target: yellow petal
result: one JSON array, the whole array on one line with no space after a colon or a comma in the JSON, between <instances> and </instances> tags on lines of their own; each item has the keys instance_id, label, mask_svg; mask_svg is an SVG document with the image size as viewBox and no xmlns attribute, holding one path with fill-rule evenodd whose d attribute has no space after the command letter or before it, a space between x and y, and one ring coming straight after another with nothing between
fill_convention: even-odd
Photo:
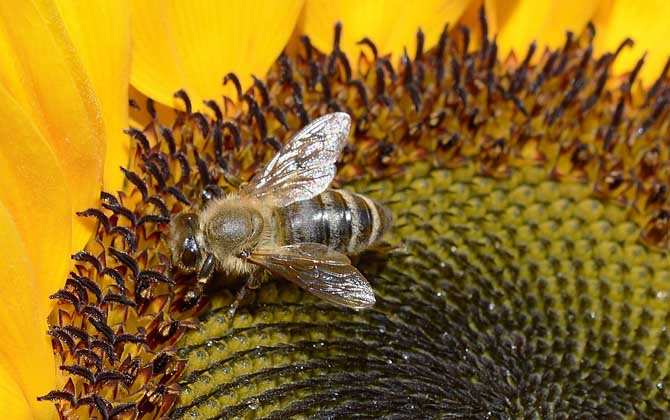
<instances>
[{"instance_id":1,"label":"yellow petal","mask_svg":"<svg viewBox=\"0 0 670 420\"><path fill-rule=\"evenodd\" d=\"M172 97L181 87L187 91L193 103L194 109L202 108L202 101L206 99L219 99L224 91L222 84L223 76L231 71L237 73L245 88L252 83L251 74L263 76L281 52L291 34L302 4L302 0L268 2L258 0L210 1L188 2L154 0L150 1L138 0L131 3L132 18L133 62L131 73L131 83L145 95L171 107L182 105ZM235 99L234 89L228 88L225 93Z\"/></svg>"},{"instance_id":2,"label":"yellow petal","mask_svg":"<svg viewBox=\"0 0 670 420\"><path fill-rule=\"evenodd\" d=\"M333 46L334 24L339 21L343 26L340 48L346 53L354 66L361 47L356 43L366 37L370 38L375 44L380 54L392 53L394 58L402 55L405 46L409 53L414 54L416 44L415 40L418 27L424 32L426 49L436 44L445 24L457 22L467 6L468 2L463 0L432 0L415 3L401 0L386 1L382 0L350 0L346 1L308 0L305 4L301 21L301 33L307 34L315 47L324 52L330 52Z\"/></svg>"},{"instance_id":3,"label":"yellow petal","mask_svg":"<svg viewBox=\"0 0 670 420\"><path fill-rule=\"evenodd\" d=\"M36 418L45 418L53 412L52 404L37 402L36 397L55 388L54 363L51 346L45 332L47 328L46 318L50 309L49 294L59 288L66 274L69 260L71 226L70 205L67 194L65 178L50 146L33 123L4 88L0 85L0 101L3 111L0 115L0 247L3 254L3 262L0 266L0 295L5 297L0 308L0 330L2 334L0 345L0 372L11 375L0 379L1 386L19 386L21 396ZM12 390L13 395L19 395L19 390ZM16 410L22 405L17 402Z\"/></svg>"},{"instance_id":4,"label":"yellow petal","mask_svg":"<svg viewBox=\"0 0 670 420\"><path fill-rule=\"evenodd\" d=\"M108 1L92 1L58 0L58 6L65 23L69 35L85 68L101 107L106 133L106 147L104 173L104 186L107 191L120 190L124 177L118 166L126 166L129 155L129 139L122 131L128 127L128 89L130 74L130 6L128 0Z\"/></svg>"},{"instance_id":5,"label":"yellow petal","mask_svg":"<svg viewBox=\"0 0 670 420\"><path fill-rule=\"evenodd\" d=\"M510 51L515 51L517 56L525 54L531 42L537 41L539 52L546 46L554 48L559 47L565 43L566 33L569 30L577 34L581 33L594 15L599 5L599 0L534 1L530 0L518 0L514 2L499 0L500 1L486 1L487 12L492 18L494 25L491 31L491 35L498 33L497 40L499 49L504 57Z\"/></svg>"},{"instance_id":6,"label":"yellow petal","mask_svg":"<svg viewBox=\"0 0 670 420\"><path fill-rule=\"evenodd\" d=\"M150 99L134 87L134 86L130 86L129 93L129 98L136 103L139 108L131 107L129 113L130 126L134 128L143 129L147 127L151 123L152 119L151 115L147 110L147 101ZM153 105L158 121L166 123L165 122L174 121L176 114L176 110L154 101Z\"/></svg>"},{"instance_id":7,"label":"yellow petal","mask_svg":"<svg viewBox=\"0 0 670 420\"><path fill-rule=\"evenodd\" d=\"M21 387L15 382L10 370L6 367L4 362L0 362L0 406L3 407L3 414L8 418L20 420L27 420L33 418L30 408L27 401L22 393Z\"/></svg>"},{"instance_id":8,"label":"yellow petal","mask_svg":"<svg viewBox=\"0 0 670 420\"><path fill-rule=\"evenodd\" d=\"M470 48L476 48L480 45L481 39L481 8L483 4L485 7L489 38L496 37L511 15L516 8L520 0L509 0L502 2L494 0L476 0L469 3L460 20L460 23L471 28L470 36L471 36Z\"/></svg>"},{"instance_id":9,"label":"yellow petal","mask_svg":"<svg viewBox=\"0 0 670 420\"><path fill-rule=\"evenodd\" d=\"M0 244L3 250L3 258L12 259L13 264L2 264L0 271L3 280L0 289L5 296L13 296L0 306L0 323L2 327L3 339L0 348L0 385L9 389L0 394L0 404L3 408L3 415L7 418L46 418L49 413L53 411L52 404L37 402L36 397L41 393L45 393L55 387L54 374L54 359L50 351L50 345L45 336L46 323L45 318L38 315L43 312L31 310L34 301L39 298L36 290L30 289L34 284L35 276L31 269L27 252L8 212L0 202ZM9 417L6 408L16 412Z\"/></svg>"},{"instance_id":10,"label":"yellow petal","mask_svg":"<svg viewBox=\"0 0 670 420\"><path fill-rule=\"evenodd\" d=\"M646 52L645 63L640 72L640 78L644 81L646 86L650 86L659 75L670 53L670 24L670 3L662 0L648 0L640 2L628 2L624 1L604 2L595 20L598 34L595 40L598 51L602 52L615 50L627 36L635 41L634 48L624 48L615 62L615 72L618 74L632 70L645 51Z\"/></svg>"},{"instance_id":11,"label":"yellow petal","mask_svg":"<svg viewBox=\"0 0 670 420\"><path fill-rule=\"evenodd\" d=\"M104 128L99 107L83 65L76 55L76 50L69 38L59 12L54 3L48 0L36 0L20 2L0 2L0 24L4 30L0 34L0 82L46 139L60 162L66 178L73 220L73 249L80 249L89 237L91 222L75 216L75 211L91 207L97 202L101 185L105 143L104 138Z\"/></svg>"}]
</instances>

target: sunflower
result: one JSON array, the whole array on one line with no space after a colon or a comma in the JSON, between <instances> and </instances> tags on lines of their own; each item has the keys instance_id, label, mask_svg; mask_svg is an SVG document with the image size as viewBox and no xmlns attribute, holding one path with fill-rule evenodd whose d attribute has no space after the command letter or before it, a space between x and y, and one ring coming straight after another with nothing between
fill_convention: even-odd
<instances>
[{"instance_id":1,"label":"sunflower","mask_svg":"<svg viewBox=\"0 0 670 420\"><path fill-rule=\"evenodd\" d=\"M668 74L665 18L670 11L664 2L629 5L622 2L424 2L363 2L216 3L138 2L91 3L40 1L0 5L5 53L1 62L3 111L1 214L5 305L0 305L0 323L7 334L0 349L1 404L8 418L54 417L151 418L166 415L188 418L321 415L327 417L557 417L663 417L668 410L667 307L670 277L668 187ZM338 311L281 282L269 282L229 324L224 311L233 298L225 286L193 306L183 300L192 279L173 277L164 238L172 215L230 188L222 173L248 178L299 128L318 115L338 110L349 112L355 122L350 146L344 154L336 183L374 196L392 207L397 222L388 239L393 251L365 254L359 265L376 289L379 304L370 312Z\"/></svg>"}]
</instances>

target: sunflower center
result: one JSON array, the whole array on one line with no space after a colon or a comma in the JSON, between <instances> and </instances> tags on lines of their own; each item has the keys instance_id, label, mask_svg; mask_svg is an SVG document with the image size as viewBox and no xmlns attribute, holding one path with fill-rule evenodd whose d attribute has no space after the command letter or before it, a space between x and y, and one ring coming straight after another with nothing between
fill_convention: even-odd
<instances>
[{"instance_id":1,"label":"sunflower center","mask_svg":"<svg viewBox=\"0 0 670 420\"><path fill-rule=\"evenodd\" d=\"M376 290L377 302L373 310L358 313L334 308L278 279L259 291L256 302L242 310L229 330L226 315L230 298L217 298L203 320L201 330L186 335L178 354L187 360L182 392L174 418L283 418L330 414L341 419L373 411L376 417L399 415L435 418L447 414L458 417L488 415L523 419L541 411L546 418L572 418L591 409L596 417L635 413L641 402L650 418L667 410L665 399L668 298L670 290L670 260L635 241L639 226L627 219L625 208L592 198L589 186L551 181L542 168L525 168L503 181L477 175L474 164L455 170L434 169L422 163L410 167L404 176L388 180L355 183L347 187L368 194L390 205L397 220L389 238L397 249L385 253L368 252L361 257L361 268Z\"/></svg>"}]
</instances>

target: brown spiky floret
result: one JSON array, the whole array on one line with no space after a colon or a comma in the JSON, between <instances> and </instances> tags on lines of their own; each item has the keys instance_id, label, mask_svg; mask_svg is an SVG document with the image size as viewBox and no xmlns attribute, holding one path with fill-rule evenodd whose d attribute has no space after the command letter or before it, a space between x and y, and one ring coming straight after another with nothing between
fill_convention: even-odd
<instances>
[{"instance_id":1,"label":"brown spiky floret","mask_svg":"<svg viewBox=\"0 0 670 420\"><path fill-rule=\"evenodd\" d=\"M656 309L664 291L657 280L630 284L630 275L661 280L670 268L658 263L670 247L668 191L668 121L670 88L666 70L646 92L635 82L639 66L618 79L609 74L618 51L594 57L591 26L580 37L569 33L562 49L539 52L533 43L521 62L512 56L501 60L482 18L483 42L473 50L468 28L445 29L436 47L425 52L421 32L413 59L406 52L397 64L378 52L372 40L362 39L363 54L349 58L338 48L341 27L337 25L333 52L318 53L304 36L301 55L281 55L264 80L255 78L253 87L244 92L234 74L225 75L224 82L235 85L237 97L205 102L198 113L183 90L175 94L185 105L173 121L159 121L152 101L145 107L152 120L144 129L127 130L136 143L124 193L101 195L101 207L79 213L99 220L96 236L83 251L73 255L74 267L63 288L51 296L60 303L50 320L50 335L65 379L62 388L41 398L54 401L62 417L153 418L165 415L182 395L172 416L226 418L260 414L273 418L307 415L323 418L484 418L662 417L668 410L666 349L670 338L665 328L670 312ZM349 112L354 120L351 140L342 157L337 183L355 185L388 202L396 215L396 246L402 239L403 250L384 256L366 256L360 266L379 294L375 310L357 314L318 303L280 282L261 289L259 301L241 312L229 330L222 317L231 293L221 290L210 307L204 299L192 308L183 299L193 279L172 276L165 239L170 216L231 190L226 176L248 179L296 131L318 115L335 111ZM632 261L611 261L607 255L592 256L582 249L596 249L604 237ZM196 315L202 316L202 329L181 336L196 325ZM551 223L567 232L554 238ZM604 215L606 226L588 217Z\"/></svg>"}]
</instances>

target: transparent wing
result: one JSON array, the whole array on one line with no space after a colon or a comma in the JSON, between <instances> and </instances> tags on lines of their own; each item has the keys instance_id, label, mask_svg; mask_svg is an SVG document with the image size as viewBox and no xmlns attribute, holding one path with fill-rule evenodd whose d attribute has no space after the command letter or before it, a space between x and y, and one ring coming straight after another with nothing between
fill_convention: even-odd
<instances>
[{"instance_id":1,"label":"transparent wing","mask_svg":"<svg viewBox=\"0 0 670 420\"><path fill-rule=\"evenodd\" d=\"M367 308L373 306L375 302L374 292L366 279L351 263L347 256L332 250L324 245L315 243L301 243L268 250L258 250L253 252L249 260L277 275L287 279L302 288L333 304L358 309Z\"/></svg>"},{"instance_id":2,"label":"transparent wing","mask_svg":"<svg viewBox=\"0 0 670 420\"><path fill-rule=\"evenodd\" d=\"M346 143L350 128L351 120L350 115L339 112L323 116L315 120L298 132L259 173L258 172L240 192L245 195L267 199L275 206L282 207L294 202L311 198L325 190L334 178L336 171L335 164Z\"/></svg>"}]
</instances>

